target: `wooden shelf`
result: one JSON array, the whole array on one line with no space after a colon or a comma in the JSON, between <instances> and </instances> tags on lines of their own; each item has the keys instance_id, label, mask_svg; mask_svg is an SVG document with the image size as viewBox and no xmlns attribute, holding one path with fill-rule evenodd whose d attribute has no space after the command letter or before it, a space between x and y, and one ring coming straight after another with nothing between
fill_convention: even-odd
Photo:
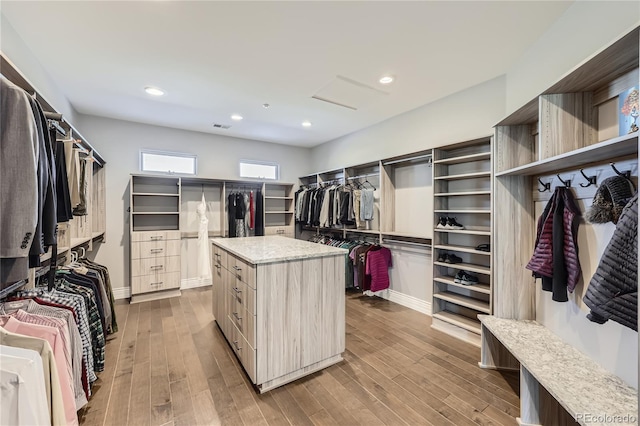
<instances>
[{"instance_id":1,"label":"wooden shelf","mask_svg":"<svg viewBox=\"0 0 640 426\"><path fill-rule=\"evenodd\" d=\"M464 263L453 263L455 264L434 261L434 265L442 266L454 269L462 270L479 273L486 275L491 275L491 271L489 267L474 264Z\"/></svg>"},{"instance_id":2,"label":"wooden shelf","mask_svg":"<svg viewBox=\"0 0 640 426\"><path fill-rule=\"evenodd\" d=\"M263 198L267 199L282 200L293 200L293 197L286 197L270 196L266 196Z\"/></svg>"},{"instance_id":3,"label":"wooden shelf","mask_svg":"<svg viewBox=\"0 0 640 426\"><path fill-rule=\"evenodd\" d=\"M345 231L348 233L357 233L370 234L374 234L379 235L381 231L377 230L355 229L356 228L345 228Z\"/></svg>"},{"instance_id":4,"label":"wooden shelf","mask_svg":"<svg viewBox=\"0 0 640 426\"><path fill-rule=\"evenodd\" d=\"M437 160L433 160L433 164L454 164L470 162L490 159L492 153L488 152L482 152L484 153L479 153L468 155Z\"/></svg>"},{"instance_id":5,"label":"wooden shelf","mask_svg":"<svg viewBox=\"0 0 640 426\"><path fill-rule=\"evenodd\" d=\"M133 215L179 215L179 212L132 212Z\"/></svg>"},{"instance_id":6,"label":"wooden shelf","mask_svg":"<svg viewBox=\"0 0 640 426\"><path fill-rule=\"evenodd\" d=\"M434 277L434 281L436 282L467 289L477 292L485 294L491 294L490 285L482 283L471 285L466 285L458 283L455 283L454 278L446 276L439 277Z\"/></svg>"},{"instance_id":7,"label":"wooden shelf","mask_svg":"<svg viewBox=\"0 0 640 426\"><path fill-rule=\"evenodd\" d=\"M92 240L92 237L82 237L78 238L71 238L71 241L70 248L73 249L88 242Z\"/></svg>"},{"instance_id":8,"label":"wooden shelf","mask_svg":"<svg viewBox=\"0 0 640 426\"><path fill-rule=\"evenodd\" d=\"M481 330L481 324L479 320L475 320L462 315L457 314L449 311L444 310L433 314L432 317L437 319L457 326L472 332L480 334Z\"/></svg>"},{"instance_id":9,"label":"wooden shelf","mask_svg":"<svg viewBox=\"0 0 640 426\"><path fill-rule=\"evenodd\" d=\"M181 232L181 238L198 238L200 232L196 231L184 231L186 232ZM208 231L208 237L210 238L219 237L223 237L222 233L219 231Z\"/></svg>"},{"instance_id":10,"label":"wooden shelf","mask_svg":"<svg viewBox=\"0 0 640 426\"><path fill-rule=\"evenodd\" d=\"M471 247L452 245L434 245L433 248L444 250L462 252L480 255L490 256L492 254L489 252L481 251Z\"/></svg>"},{"instance_id":11,"label":"wooden shelf","mask_svg":"<svg viewBox=\"0 0 640 426\"><path fill-rule=\"evenodd\" d=\"M451 213L470 214L491 214L491 210L484 210L480 209L476 210L468 210L460 209L458 210L434 210L435 213L440 213L447 214Z\"/></svg>"},{"instance_id":12,"label":"wooden shelf","mask_svg":"<svg viewBox=\"0 0 640 426\"><path fill-rule=\"evenodd\" d=\"M295 212L291 211L265 211L265 214L292 214Z\"/></svg>"},{"instance_id":13,"label":"wooden shelf","mask_svg":"<svg viewBox=\"0 0 640 426\"><path fill-rule=\"evenodd\" d=\"M618 137L601 142L593 145L569 152L543 160L538 161L503 171L495 173L495 177L517 175L532 176L572 169L576 169L591 163L602 161L602 159L611 159L636 154L638 151L638 132L631 134Z\"/></svg>"},{"instance_id":14,"label":"wooden shelf","mask_svg":"<svg viewBox=\"0 0 640 426\"><path fill-rule=\"evenodd\" d=\"M481 235L490 236L491 234L489 227L475 227L477 228L458 230L451 230L447 229L435 228L434 231L438 232L442 232L458 234L475 235Z\"/></svg>"},{"instance_id":15,"label":"wooden shelf","mask_svg":"<svg viewBox=\"0 0 640 426\"><path fill-rule=\"evenodd\" d=\"M486 171L484 172L479 172L469 173L454 175L442 176L434 177L434 180L441 180L445 181L452 180L459 180L479 178L483 178L492 176L490 171Z\"/></svg>"},{"instance_id":16,"label":"wooden shelf","mask_svg":"<svg viewBox=\"0 0 640 426\"><path fill-rule=\"evenodd\" d=\"M403 233L401 232L388 231L386 232L380 232L381 235L383 235L401 237L409 238L427 240L432 240L432 236L423 236L412 234Z\"/></svg>"},{"instance_id":17,"label":"wooden shelf","mask_svg":"<svg viewBox=\"0 0 640 426\"><path fill-rule=\"evenodd\" d=\"M173 197L179 197L180 195L176 193L144 193L138 192L136 193L132 193L133 196L154 196Z\"/></svg>"},{"instance_id":18,"label":"wooden shelf","mask_svg":"<svg viewBox=\"0 0 640 426\"><path fill-rule=\"evenodd\" d=\"M475 191L461 192L443 193L439 193L433 195L437 197L459 196L464 196L485 195L490 195L492 191L486 190L488 191Z\"/></svg>"},{"instance_id":19,"label":"wooden shelf","mask_svg":"<svg viewBox=\"0 0 640 426\"><path fill-rule=\"evenodd\" d=\"M434 293L434 298L435 298L472 309L485 313L490 313L490 307L489 302L485 302L471 297L461 295L456 293L446 291L444 292Z\"/></svg>"}]
</instances>

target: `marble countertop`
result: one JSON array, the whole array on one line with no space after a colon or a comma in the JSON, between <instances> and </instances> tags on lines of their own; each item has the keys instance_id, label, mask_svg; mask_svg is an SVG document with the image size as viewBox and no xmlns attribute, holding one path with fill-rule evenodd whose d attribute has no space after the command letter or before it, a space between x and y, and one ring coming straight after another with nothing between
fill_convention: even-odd
<instances>
[{"instance_id":1,"label":"marble countertop","mask_svg":"<svg viewBox=\"0 0 640 426\"><path fill-rule=\"evenodd\" d=\"M217 238L211 239L212 243L228 251L246 261L253 264L260 264L291 260L332 256L343 255L347 255L347 250L340 248L325 245L281 236L262 236L260 237L232 238Z\"/></svg>"},{"instance_id":2,"label":"marble countertop","mask_svg":"<svg viewBox=\"0 0 640 426\"><path fill-rule=\"evenodd\" d=\"M619 415L621 420L635 415L635 422L616 421L616 424L637 424L638 410L638 392L619 378L606 370L589 357L563 341L548 329L535 321L505 319L487 315L479 315L482 324L503 344L553 397L582 425L610 424L611 421L599 422L597 416L610 416L608 420ZM589 414L595 416L591 421L579 418L578 414Z\"/></svg>"}]
</instances>

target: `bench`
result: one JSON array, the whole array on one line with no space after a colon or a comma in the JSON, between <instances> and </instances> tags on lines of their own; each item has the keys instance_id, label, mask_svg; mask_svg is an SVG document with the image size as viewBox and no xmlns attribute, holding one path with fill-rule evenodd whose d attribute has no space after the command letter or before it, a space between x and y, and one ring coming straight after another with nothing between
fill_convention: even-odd
<instances>
[{"instance_id":1,"label":"bench","mask_svg":"<svg viewBox=\"0 0 640 426\"><path fill-rule=\"evenodd\" d=\"M482 361L478 364L483 368L520 370L520 392L521 416L517 420L521 426L567 424L561 417L569 415L580 425L613 424L638 424L638 395L637 390L623 382L620 378L607 371L593 360L562 340L544 326L534 321L505 319L487 315L479 315L482 327ZM548 404L549 395L563 407L566 413L554 412ZM542 386L546 392L540 392Z\"/></svg>"}]
</instances>

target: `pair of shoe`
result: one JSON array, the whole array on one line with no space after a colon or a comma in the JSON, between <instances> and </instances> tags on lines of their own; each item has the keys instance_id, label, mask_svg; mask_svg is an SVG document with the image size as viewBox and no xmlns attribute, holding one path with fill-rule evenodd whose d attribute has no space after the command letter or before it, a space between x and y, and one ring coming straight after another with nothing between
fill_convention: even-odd
<instances>
[{"instance_id":1,"label":"pair of shoe","mask_svg":"<svg viewBox=\"0 0 640 426\"><path fill-rule=\"evenodd\" d=\"M459 270L455 277L454 278L454 282L459 284L466 285L471 285L478 284L479 281L477 277L463 270Z\"/></svg>"},{"instance_id":2,"label":"pair of shoe","mask_svg":"<svg viewBox=\"0 0 640 426\"><path fill-rule=\"evenodd\" d=\"M437 223L436 228L440 229L457 230L461 230L465 229L464 226L458 223L455 217L440 217L439 220L438 225Z\"/></svg>"},{"instance_id":3,"label":"pair of shoe","mask_svg":"<svg viewBox=\"0 0 640 426\"><path fill-rule=\"evenodd\" d=\"M475 249L479 251L490 252L490 244L486 243L482 244L481 244L475 247Z\"/></svg>"},{"instance_id":4,"label":"pair of shoe","mask_svg":"<svg viewBox=\"0 0 640 426\"><path fill-rule=\"evenodd\" d=\"M437 260L439 262L454 264L462 262L462 258L452 253L441 252Z\"/></svg>"}]
</instances>

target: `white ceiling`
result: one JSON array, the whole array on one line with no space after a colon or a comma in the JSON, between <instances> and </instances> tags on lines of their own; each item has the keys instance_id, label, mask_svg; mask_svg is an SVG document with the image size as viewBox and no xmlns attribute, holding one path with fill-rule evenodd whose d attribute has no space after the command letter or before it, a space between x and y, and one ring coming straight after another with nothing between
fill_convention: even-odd
<instances>
[{"instance_id":1,"label":"white ceiling","mask_svg":"<svg viewBox=\"0 0 640 426\"><path fill-rule=\"evenodd\" d=\"M438 1L272 2L142 1L72 2L38 1L13 2L2 0L2 12L79 113L292 145L313 146L358 130L503 74L547 30L572 2L546 1ZM383 91L355 94L359 108L352 110L311 98L322 89L324 93L342 90L328 84L346 82L337 75ZM142 91L146 85L162 87L168 94L154 99ZM397 80L387 87L377 83L382 74L394 74ZM229 130L213 129L213 123L233 125ZM232 113L241 114L245 119L236 123L229 118ZM314 126L303 129L301 121L310 120Z\"/></svg>"}]
</instances>

